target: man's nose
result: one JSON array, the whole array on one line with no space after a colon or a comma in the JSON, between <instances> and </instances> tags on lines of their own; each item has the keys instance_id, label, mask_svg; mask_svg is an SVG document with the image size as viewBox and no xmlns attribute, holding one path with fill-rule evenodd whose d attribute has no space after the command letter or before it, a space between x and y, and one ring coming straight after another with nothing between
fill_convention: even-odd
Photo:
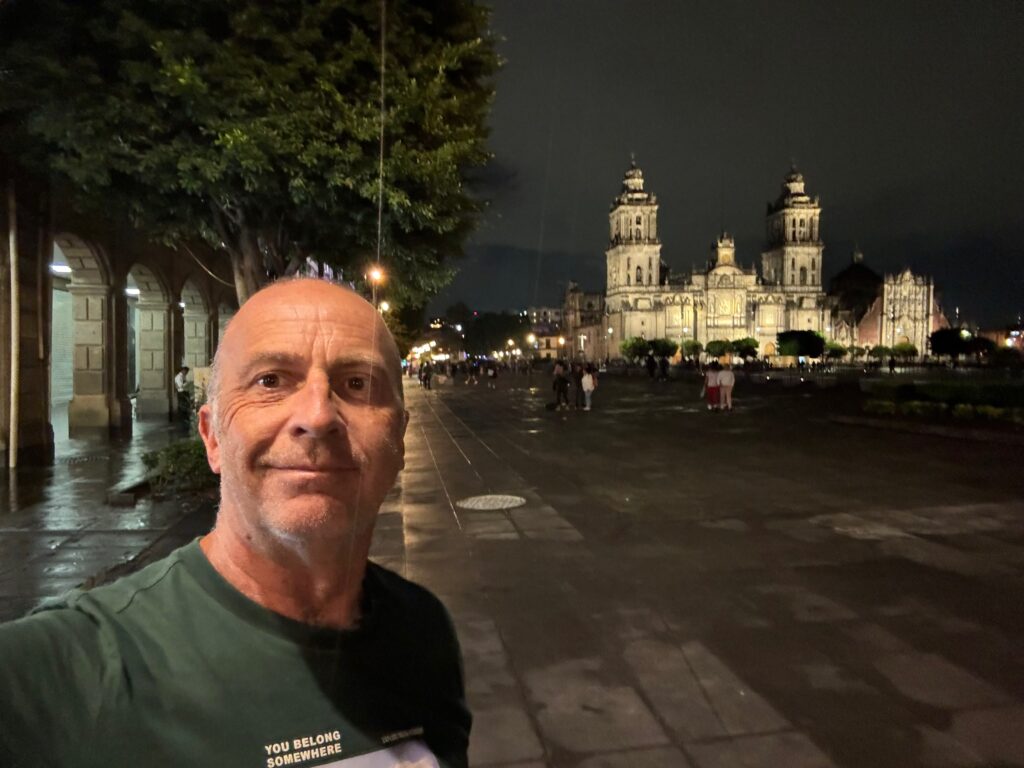
<instances>
[{"instance_id":1,"label":"man's nose","mask_svg":"<svg viewBox=\"0 0 1024 768\"><path fill-rule=\"evenodd\" d=\"M339 399L334 395L328 376L316 374L310 376L293 398L292 431L295 436L303 436L319 438L339 433L346 427L341 412Z\"/></svg>"}]
</instances>

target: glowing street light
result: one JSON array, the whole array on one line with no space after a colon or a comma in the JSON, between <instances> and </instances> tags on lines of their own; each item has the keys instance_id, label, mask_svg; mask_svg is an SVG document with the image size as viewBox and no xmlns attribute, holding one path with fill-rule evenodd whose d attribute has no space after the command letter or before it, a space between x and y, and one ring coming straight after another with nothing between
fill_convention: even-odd
<instances>
[{"instance_id":1,"label":"glowing street light","mask_svg":"<svg viewBox=\"0 0 1024 768\"><path fill-rule=\"evenodd\" d=\"M384 281L385 277L384 271L378 266L374 266L369 271L367 276L371 284L372 296L372 302L375 307L377 306L377 291L378 285Z\"/></svg>"},{"instance_id":2,"label":"glowing street light","mask_svg":"<svg viewBox=\"0 0 1024 768\"><path fill-rule=\"evenodd\" d=\"M507 346L512 347L513 347L515 343L513 339L509 338L506 343L507 343Z\"/></svg>"},{"instance_id":3,"label":"glowing street light","mask_svg":"<svg viewBox=\"0 0 1024 768\"><path fill-rule=\"evenodd\" d=\"M559 347L560 346L564 346L566 341L564 336L560 336L558 340Z\"/></svg>"},{"instance_id":4,"label":"glowing street light","mask_svg":"<svg viewBox=\"0 0 1024 768\"><path fill-rule=\"evenodd\" d=\"M382 313L387 313L390 309L390 304L386 301L382 301L379 308Z\"/></svg>"},{"instance_id":5,"label":"glowing street light","mask_svg":"<svg viewBox=\"0 0 1024 768\"><path fill-rule=\"evenodd\" d=\"M535 334L531 333L526 337L528 344L532 345L536 343L536 338Z\"/></svg>"}]
</instances>

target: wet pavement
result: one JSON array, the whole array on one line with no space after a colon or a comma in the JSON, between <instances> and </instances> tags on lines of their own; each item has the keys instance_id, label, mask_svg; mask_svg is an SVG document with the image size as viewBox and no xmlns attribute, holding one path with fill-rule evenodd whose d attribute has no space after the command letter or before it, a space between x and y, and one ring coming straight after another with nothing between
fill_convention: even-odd
<instances>
[{"instance_id":1,"label":"wet pavement","mask_svg":"<svg viewBox=\"0 0 1024 768\"><path fill-rule=\"evenodd\" d=\"M698 399L698 384L602 378L592 412L547 412L548 379L505 376L496 391L447 384L430 393L411 387L406 469L381 511L372 557L439 593L453 613L463 646L468 692L475 719L471 748L473 766L521 768L819 768L1024 765L1024 578L1024 477L1017 447L834 424L829 416L856 412L856 397L844 391L739 384L734 413L707 413ZM93 557L62 555L65 562L96 563L132 535L166 534L146 557L209 526L209 508L177 518L166 504L108 511L79 495L82 506L22 505L0 532L4 563L16 563L19 545L43 563L45 550L18 541L56 542L55 553L71 553L76 536L113 536ZM521 496L523 505L513 509L459 503L481 494Z\"/></svg>"},{"instance_id":2,"label":"wet pavement","mask_svg":"<svg viewBox=\"0 0 1024 768\"><path fill-rule=\"evenodd\" d=\"M21 466L15 475L0 474L0 621L20 616L43 599L54 596L97 577L112 568L128 564L192 511L174 499L156 500L147 497L128 507L107 504L109 491L129 486L144 478L143 454L181 437L181 430L163 420L137 422L130 440L110 440L96 434L68 439L59 414L54 418L57 440L54 466Z\"/></svg>"}]
</instances>

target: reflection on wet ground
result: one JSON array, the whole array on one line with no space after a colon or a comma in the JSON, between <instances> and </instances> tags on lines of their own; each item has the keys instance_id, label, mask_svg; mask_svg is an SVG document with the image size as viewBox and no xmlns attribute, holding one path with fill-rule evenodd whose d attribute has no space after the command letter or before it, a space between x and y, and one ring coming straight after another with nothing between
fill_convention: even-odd
<instances>
[{"instance_id":1,"label":"reflection on wet ground","mask_svg":"<svg viewBox=\"0 0 1024 768\"><path fill-rule=\"evenodd\" d=\"M56 438L55 459L53 466L21 466L16 473L0 475L0 621L20 615L44 598L58 595L97 573L135 557L184 514L175 501L144 498L134 506L113 506L107 503L108 491L141 481L145 474L142 455L182 437L180 428L163 420L136 421L133 435L126 439L110 439L101 434L67 437L66 413L56 412L53 421Z\"/></svg>"}]
</instances>

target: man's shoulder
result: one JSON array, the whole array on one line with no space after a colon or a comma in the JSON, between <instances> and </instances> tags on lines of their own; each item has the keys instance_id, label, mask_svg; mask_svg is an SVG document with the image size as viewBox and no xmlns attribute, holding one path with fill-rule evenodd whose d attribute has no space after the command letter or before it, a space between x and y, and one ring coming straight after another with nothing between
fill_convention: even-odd
<instances>
[{"instance_id":1,"label":"man's shoulder","mask_svg":"<svg viewBox=\"0 0 1024 768\"><path fill-rule=\"evenodd\" d=\"M431 614L447 616L447 611L438 597L426 587L409 580L392 570L369 560L367 564L367 577L371 582L375 597L396 608Z\"/></svg>"}]
</instances>

